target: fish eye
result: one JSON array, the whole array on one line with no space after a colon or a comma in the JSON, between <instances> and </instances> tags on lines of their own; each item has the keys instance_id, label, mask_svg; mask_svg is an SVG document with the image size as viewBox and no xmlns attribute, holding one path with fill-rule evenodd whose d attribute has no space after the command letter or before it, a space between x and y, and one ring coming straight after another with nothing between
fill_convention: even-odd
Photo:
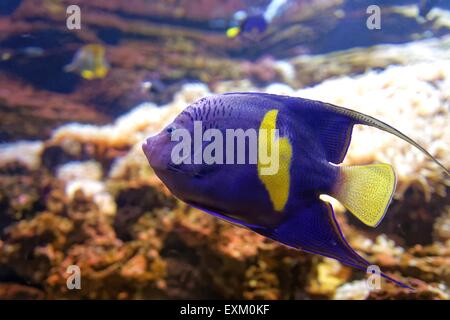
<instances>
[{"instance_id":1,"label":"fish eye","mask_svg":"<svg viewBox=\"0 0 450 320\"><path fill-rule=\"evenodd\" d=\"M168 126L170 127L167 127L165 131L166 131L167 134L172 134L172 132L176 129L172 126Z\"/></svg>"}]
</instances>

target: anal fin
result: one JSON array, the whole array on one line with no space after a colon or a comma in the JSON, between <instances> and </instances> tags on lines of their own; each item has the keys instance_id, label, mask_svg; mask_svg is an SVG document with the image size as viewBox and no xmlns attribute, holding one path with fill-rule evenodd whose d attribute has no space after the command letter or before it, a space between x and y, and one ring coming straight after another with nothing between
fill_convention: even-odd
<instances>
[{"instance_id":1,"label":"anal fin","mask_svg":"<svg viewBox=\"0 0 450 320\"><path fill-rule=\"evenodd\" d=\"M340 229L335 217L334 212L330 204L317 200L301 208L296 212L288 215L287 219L282 222L278 227L272 230L254 230L254 231L288 246L308 252L336 259L344 264L366 271L371 264L352 249L345 239ZM382 273L381 276L403 287L411 289L410 287Z\"/></svg>"},{"instance_id":2,"label":"anal fin","mask_svg":"<svg viewBox=\"0 0 450 320\"><path fill-rule=\"evenodd\" d=\"M355 252L348 244L345 240L334 216L334 212L330 204L317 200L302 208L298 211L292 214L282 223L269 234L267 236L286 245L299 249L313 253L336 259L346 264L356 267L366 267L370 264Z\"/></svg>"}]
</instances>

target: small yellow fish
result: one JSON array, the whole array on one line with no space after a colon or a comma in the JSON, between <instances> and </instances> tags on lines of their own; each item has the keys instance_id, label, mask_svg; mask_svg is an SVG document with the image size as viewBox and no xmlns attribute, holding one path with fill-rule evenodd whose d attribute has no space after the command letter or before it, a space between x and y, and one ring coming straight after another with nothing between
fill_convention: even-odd
<instances>
[{"instance_id":1,"label":"small yellow fish","mask_svg":"<svg viewBox=\"0 0 450 320\"><path fill-rule=\"evenodd\" d=\"M72 72L80 74L84 79L91 80L96 79L100 79L105 78L109 71L110 66L106 60L105 55L105 49L102 45L96 44L90 44L82 47L77 51L71 63L64 67L64 71L68 72Z\"/></svg>"},{"instance_id":2,"label":"small yellow fish","mask_svg":"<svg viewBox=\"0 0 450 320\"><path fill-rule=\"evenodd\" d=\"M226 34L228 38L233 38L237 37L240 33L241 32L240 27L232 27L227 30Z\"/></svg>"}]
</instances>

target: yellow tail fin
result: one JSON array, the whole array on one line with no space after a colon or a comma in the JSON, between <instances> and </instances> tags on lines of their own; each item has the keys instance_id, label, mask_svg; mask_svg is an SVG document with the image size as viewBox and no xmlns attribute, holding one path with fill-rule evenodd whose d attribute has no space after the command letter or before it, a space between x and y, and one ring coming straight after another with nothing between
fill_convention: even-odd
<instances>
[{"instance_id":1,"label":"yellow tail fin","mask_svg":"<svg viewBox=\"0 0 450 320\"><path fill-rule=\"evenodd\" d=\"M376 227L380 223L384 216L394 193L396 184L396 177L392 166L385 164L372 164L374 165L354 166L340 166L338 181L331 195L343 204L351 213L368 226Z\"/></svg>"}]
</instances>

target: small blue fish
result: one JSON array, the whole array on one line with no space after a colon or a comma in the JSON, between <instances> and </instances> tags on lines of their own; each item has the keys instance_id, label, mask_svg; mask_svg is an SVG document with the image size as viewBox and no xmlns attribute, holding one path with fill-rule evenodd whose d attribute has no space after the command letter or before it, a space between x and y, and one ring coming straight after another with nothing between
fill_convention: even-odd
<instances>
[{"instance_id":1,"label":"small blue fish","mask_svg":"<svg viewBox=\"0 0 450 320\"><path fill-rule=\"evenodd\" d=\"M229 28L226 33L228 38L234 38L238 36L243 36L245 37L253 34L260 35L266 32L269 25L277 15L280 11L280 9L288 1L284 0L271 0L264 12L260 13L255 13L249 14L243 11L239 11L235 13L235 19L240 22L238 26L234 26Z\"/></svg>"},{"instance_id":2,"label":"small blue fish","mask_svg":"<svg viewBox=\"0 0 450 320\"><path fill-rule=\"evenodd\" d=\"M238 27L232 27L227 30L227 37L232 38L236 37L239 35L246 35L255 33L258 34L262 34L267 30L268 24L263 15L253 15L255 16L250 16L244 19Z\"/></svg>"},{"instance_id":3,"label":"small blue fish","mask_svg":"<svg viewBox=\"0 0 450 320\"><path fill-rule=\"evenodd\" d=\"M443 168L448 176L448 170L418 144L394 128L370 116L348 109L326 103L299 98L258 93L232 93L204 98L188 107L168 126L158 135L148 138L143 145L143 150L156 174L175 196L189 204L222 219L250 229L264 236L294 248L336 259L347 265L365 270L371 264L354 251L346 241L335 218L332 206L318 198L323 194L330 195L338 200L354 215L366 225L376 227L384 217L395 190L396 178L393 168L388 164L376 164L357 166L340 165L344 159L351 140L352 129L355 124L372 126L398 136L418 148ZM259 151L265 147L269 150L278 150L278 170L271 174L264 174L268 164L259 154L256 163L238 163L234 160L227 163L174 162L173 153L179 142L174 140L174 133L182 129L193 135L199 122L203 133L211 128L225 136L229 130L242 130L241 132L255 132ZM201 149L193 143L193 147L187 156L195 159ZM386 278L404 287L408 286L382 274ZM275 129L278 135L272 135Z\"/></svg>"}]
</instances>

